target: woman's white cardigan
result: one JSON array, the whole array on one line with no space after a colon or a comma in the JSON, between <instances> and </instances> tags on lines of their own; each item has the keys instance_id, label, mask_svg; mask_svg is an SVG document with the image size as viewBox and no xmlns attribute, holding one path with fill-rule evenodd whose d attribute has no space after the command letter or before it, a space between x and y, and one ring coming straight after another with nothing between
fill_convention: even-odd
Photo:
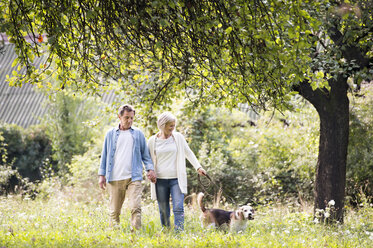
<instances>
[{"instance_id":1,"label":"woman's white cardigan","mask_svg":"<svg viewBox=\"0 0 373 248\"><path fill-rule=\"evenodd\" d=\"M181 192L185 194L187 193L187 183L186 160L186 157L197 171L201 166L196 157L188 145L184 137L181 133L177 132L173 132L172 135L174 137L177 148L177 158L176 162L178 182ZM155 152L155 141L158 134L151 136L148 142L149 151L155 168L155 173L157 173L157 160ZM151 182L151 197L154 201L156 198L155 184Z\"/></svg>"}]
</instances>

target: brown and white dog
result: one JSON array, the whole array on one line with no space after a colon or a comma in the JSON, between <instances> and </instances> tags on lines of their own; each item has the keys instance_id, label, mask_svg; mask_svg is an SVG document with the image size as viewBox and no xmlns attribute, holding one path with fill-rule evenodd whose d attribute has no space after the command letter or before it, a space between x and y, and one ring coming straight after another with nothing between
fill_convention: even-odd
<instances>
[{"instance_id":1,"label":"brown and white dog","mask_svg":"<svg viewBox=\"0 0 373 248\"><path fill-rule=\"evenodd\" d=\"M197 197L197 201L200 208L202 212L201 219L202 225L205 227L211 227L222 228L226 229L228 226L231 231L239 232L245 229L247 224L247 220L251 220L254 219L254 211L252 207L248 205L242 206L237 210L233 211L227 211L220 209L216 209L212 208L212 209L205 208L203 201L204 193L200 192Z\"/></svg>"}]
</instances>

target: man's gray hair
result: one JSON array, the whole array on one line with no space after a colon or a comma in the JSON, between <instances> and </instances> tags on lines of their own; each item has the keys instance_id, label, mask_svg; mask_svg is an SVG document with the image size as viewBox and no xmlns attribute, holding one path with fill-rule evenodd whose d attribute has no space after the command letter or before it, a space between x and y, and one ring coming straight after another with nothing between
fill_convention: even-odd
<instances>
[{"instance_id":1,"label":"man's gray hair","mask_svg":"<svg viewBox=\"0 0 373 248\"><path fill-rule=\"evenodd\" d=\"M169 112L165 112L158 116L157 124L158 128L158 129L162 130L164 128L167 123L171 122L175 122L177 121L176 117L171 113Z\"/></svg>"},{"instance_id":2,"label":"man's gray hair","mask_svg":"<svg viewBox=\"0 0 373 248\"><path fill-rule=\"evenodd\" d=\"M135 115L135 110L133 106L128 104L123 104L125 105L120 106L118 110L118 115L121 116L122 116L125 111L128 112L134 112Z\"/></svg>"}]
</instances>

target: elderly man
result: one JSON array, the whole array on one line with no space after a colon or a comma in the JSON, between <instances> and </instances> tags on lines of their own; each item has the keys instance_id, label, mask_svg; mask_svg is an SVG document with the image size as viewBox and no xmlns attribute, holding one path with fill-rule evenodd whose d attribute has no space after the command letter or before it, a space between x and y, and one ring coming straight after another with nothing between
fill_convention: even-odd
<instances>
[{"instance_id":1,"label":"elderly man","mask_svg":"<svg viewBox=\"0 0 373 248\"><path fill-rule=\"evenodd\" d=\"M119 125L108 131L105 137L102 153L100 167L98 172L99 178L99 185L101 189L105 189L107 184L110 197L109 209L110 213L110 224L116 226L120 221L119 217L124 200L127 195L131 212L131 227L138 230L141 226L141 203L142 187L141 182L144 163L147 173L147 177L154 182L156 178L153 165L144 135L139 129L132 126L135 114L134 108L127 104L120 107L118 111L118 117L120 121Z\"/></svg>"}]
</instances>

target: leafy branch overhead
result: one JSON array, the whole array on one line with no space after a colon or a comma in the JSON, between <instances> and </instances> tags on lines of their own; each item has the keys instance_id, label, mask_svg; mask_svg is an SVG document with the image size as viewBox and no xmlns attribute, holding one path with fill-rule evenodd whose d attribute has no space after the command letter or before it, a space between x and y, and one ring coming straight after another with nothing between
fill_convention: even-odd
<instances>
[{"instance_id":1,"label":"leafy branch overhead","mask_svg":"<svg viewBox=\"0 0 373 248\"><path fill-rule=\"evenodd\" d=\"M332 23L334 19L342 19L330 1L265 1L261 0L241 1L174 1L170 0L148 1L132 1L110 0L101 1L83 0L56 0L46 1L34 0L32 1L9 1L1 6L3 11L2 28L16 46L16 50L19 56L16 62L27 67L26 77L18 73L12 83L17 84L16 79L22 78L19 84L29 81L43 83L46 77L57 74L62 83L61 87L72 86L94 92L118 84L130 91L140 90L147 98L143 100L159 99L166 101L175 94L186 92L209 101L224 101L230 105L234 105L238 102L246 102L264 107L269 103L276 106L280 103L295 83L310 78L318 78L319 84L311 87L327 87L326 79L329 72L324 70L323 76L314 73L319 68L324 56L342 56L334 53L332 48L339 42L328 42L327 33L334 28L340 28ZM353 22L358 31L343 37L343 43L347 45L355 39L368 48L370 27L362 24L372 20L370 14L362 11L357 18L348 13L342 16L344 22ZM33 66L33 58L47 53L47 62L38 69ZM320 68L329 66L331 70L341 70L340 62L334 60ZM28 34L32 42L25 41ZM365 66L358 64L359 68Z\"/></svg>"}]
</instances>

